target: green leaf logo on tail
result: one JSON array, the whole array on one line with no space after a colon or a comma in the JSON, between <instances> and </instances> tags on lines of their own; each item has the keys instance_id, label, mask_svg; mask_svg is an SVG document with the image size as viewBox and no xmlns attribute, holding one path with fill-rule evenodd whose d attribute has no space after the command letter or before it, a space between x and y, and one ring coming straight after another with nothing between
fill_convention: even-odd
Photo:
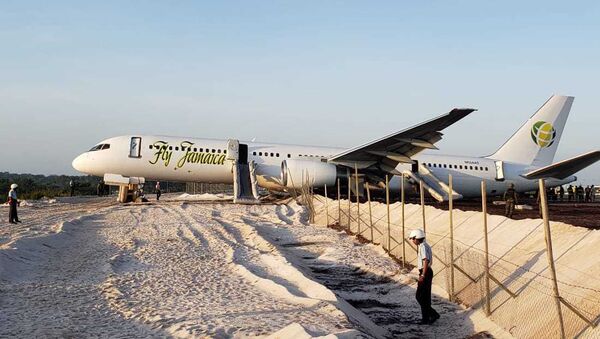
<instances>
[{"instance_id":1,"label":"green leaf logo on tail","mask_svg":"<svg viewBox=\"0 0 600 339\"><path fill-rule=\"evenodd\" d=\"M536 144L542 148L548 147L552 145L555 139L556 135L556 131L553 126L549 123L544 121L537 121L533 126L531 130L531 135L532 139Z\"/></svg>"}]
</instances>

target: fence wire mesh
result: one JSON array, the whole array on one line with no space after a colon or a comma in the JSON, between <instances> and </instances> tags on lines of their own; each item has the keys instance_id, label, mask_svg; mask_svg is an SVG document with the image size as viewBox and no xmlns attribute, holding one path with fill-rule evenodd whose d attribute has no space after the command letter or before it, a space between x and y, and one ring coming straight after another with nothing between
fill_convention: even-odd
<instances>
[{"instance_id":1,"label":"fence wire mesh","mask_svg":"<svg viewBox=\"0 0 600 339\"><path fill-rule=\"evenodd\" d=\"M542 221L524 226L520 231L516 244L501 236L499 231L495 233L494 246L502 255L489 254L489 298L490 318L514 336L520 338L549 338L560 337L558 314L551 279L547 269L545 244L533 243L533 235L543 234ZM427 229L427 240L434 252L434 283L444 288L449 296L453 293L453 300L471 308L486 310L486 267L485 254L481 245L483 237L481 212L454 213L454 292L451 291L451 265L449 232ZM330 200L326 205L324 197L318 196L311 205L315 214L314 223L324 225L327 218L330 224L356 235L360 235L364 240L380 245L399 261L412 265L416 265L416 248L402 235L402 205L398 203L390 205L389 249L387 215L385 204L372 203L371 216L366 202L362 204L359 216L356 202ZM559 277L558 285L562 299L561 305L566 337L596 338L600 333L597 323L600 319L600 278L589 275L590 283L573 282L567 277ZM422 227L422 210L420 205L406 204L404 208L404 229L406 233L413 229ZM448 212L425 206L426 224L448 223ZM488 215L488 235L500 229L507 220L503 217ZM560 272L572 272L580 276L585 273L584 268L562 266ZM582 316L591 321L595 328L585 321Z\"/></svg>"}]
</instances>

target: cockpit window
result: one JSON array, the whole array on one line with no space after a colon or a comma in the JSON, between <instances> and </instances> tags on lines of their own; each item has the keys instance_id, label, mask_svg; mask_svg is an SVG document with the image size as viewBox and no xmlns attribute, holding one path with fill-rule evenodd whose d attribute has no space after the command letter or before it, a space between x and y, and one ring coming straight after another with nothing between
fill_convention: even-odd
<instances>
[{"instance_id":1,"label":"cockpit window","mask_svg":"<svg viewBox=\"0 0 600 339\"><path fill-rule=\"evenodd\" d=\"M100 144L93 147L88 151L94 151L109 149L110 148L110 144Z\"/></svg>"}]
</instances>

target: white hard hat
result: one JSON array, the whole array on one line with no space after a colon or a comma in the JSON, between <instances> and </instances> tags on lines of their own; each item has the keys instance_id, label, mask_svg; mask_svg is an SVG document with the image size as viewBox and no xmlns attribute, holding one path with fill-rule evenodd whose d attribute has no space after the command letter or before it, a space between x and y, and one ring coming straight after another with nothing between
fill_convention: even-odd
<instances>
[{"instance_id":1,"label":"white hard hat","mask_svg":"<svg viewBox=\"0 0 600 339\"><path fill-rule=\"evenodd\" d=\"M17 184L13 184L9 187L12 189L15 189L19 186Z\"/></svg>"},{"instance_id":2,"label":"white hard hat","mask_svg":"<svg viewBox=\"0 0 600 339\"><path fill-rule=\"evenodd\" d=\"M412 238L420 239L424 239L425 237L425 233L420 229L415 229L410 232L409 239L414 239Z\"/></svg>"}]
</instances>

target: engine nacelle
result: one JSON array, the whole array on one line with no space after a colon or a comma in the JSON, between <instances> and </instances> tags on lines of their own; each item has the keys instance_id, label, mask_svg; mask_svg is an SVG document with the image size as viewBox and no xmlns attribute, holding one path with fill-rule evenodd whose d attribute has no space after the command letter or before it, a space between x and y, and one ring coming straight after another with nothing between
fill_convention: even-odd
<instances>
[{"instance_id":1,"label":"engine nacelle","mask_svg":"<svg viewBox=\"0 0 600 339\"><path fill-rule=\"evenodd\" d=\"M281 169L281 182L284 187L298 189L302 187L303 183L308 183L308 184L316 187L320 187L324 185L334 186L337 178L337 170L336 165L323 162L319 160L291 159L287 159L282 162Z\"/></svg>"}]
</instances>

